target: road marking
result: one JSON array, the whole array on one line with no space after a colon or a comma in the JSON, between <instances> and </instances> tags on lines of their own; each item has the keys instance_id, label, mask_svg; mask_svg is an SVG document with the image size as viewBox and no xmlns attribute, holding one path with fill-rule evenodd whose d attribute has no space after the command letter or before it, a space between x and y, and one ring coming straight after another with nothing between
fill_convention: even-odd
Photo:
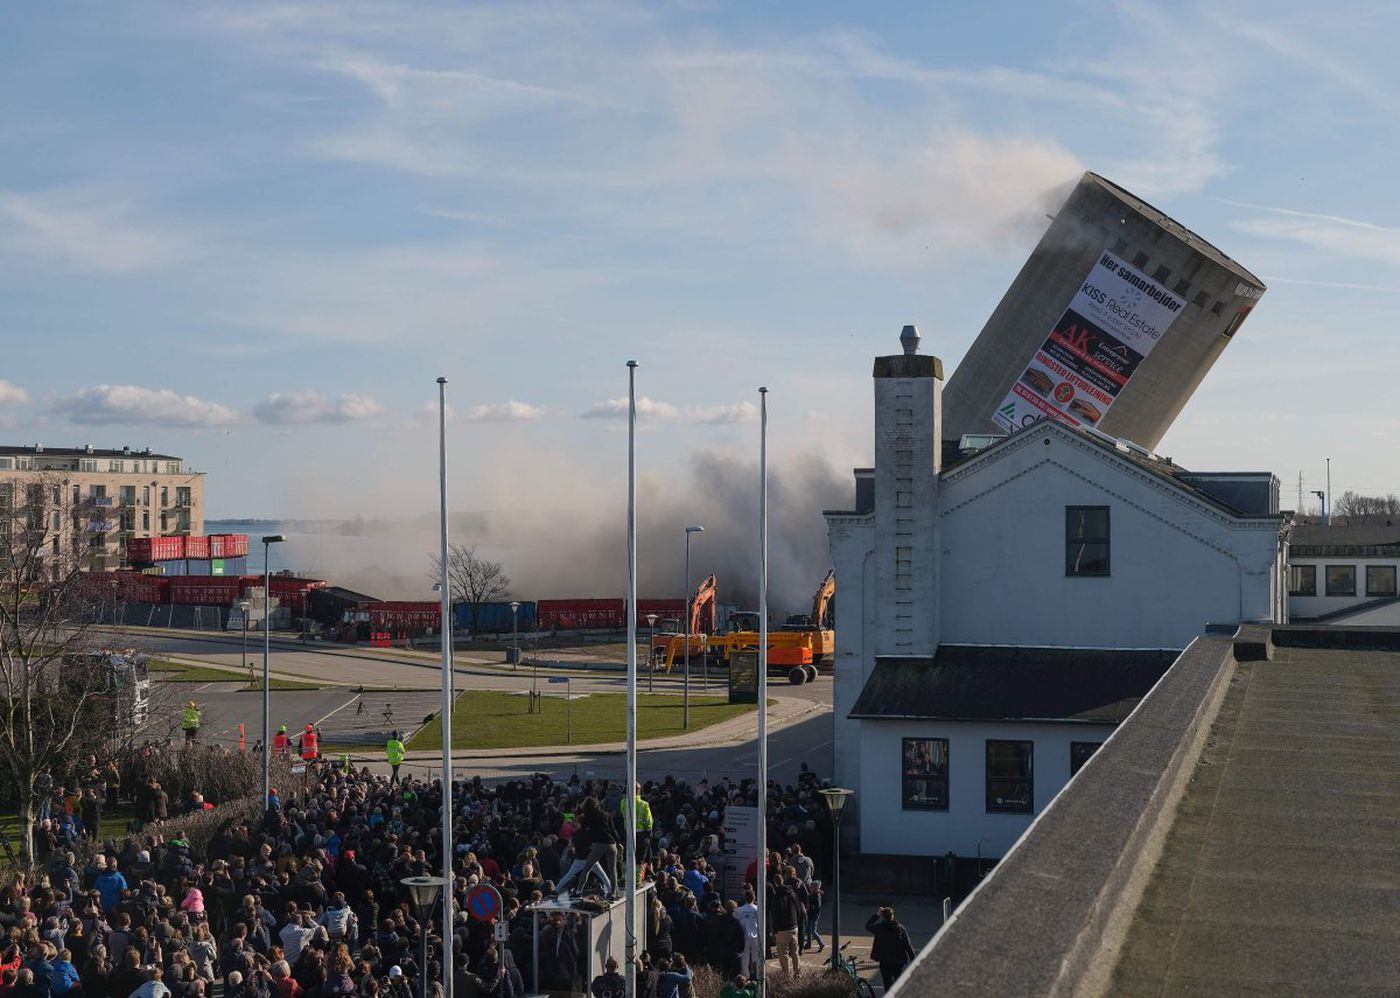
<instances>
[{"instance_id":1,"label":"road marking","mask_svg":"<svg viewBox=\"0 0 1400 998\"><path fill-rule=\"evenodd\" d=\"M359 694L357 693L344 703L322 717L313 722L313 726L318 726L330 717L354 703L359 699Z\"/></svg>"}]
</instances>

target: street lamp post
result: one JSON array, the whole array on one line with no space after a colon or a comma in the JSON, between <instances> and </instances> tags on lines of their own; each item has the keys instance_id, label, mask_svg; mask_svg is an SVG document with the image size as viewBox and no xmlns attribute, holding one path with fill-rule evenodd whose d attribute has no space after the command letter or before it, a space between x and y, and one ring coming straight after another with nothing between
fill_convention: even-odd
<instances>
[{"instance_id":1,"label":"street lamp post","mask_svg":"<svg viewBox=\"0 0 1400 998\"><path fill-rule=\"evenodd\" d=\"M659 615L654 613L650 613L645 616L648 621L650 634L649 639L649 648L647 657L649 678L648 689L649 694L654 693L654 678L656 670L655 651L655 634L656 625Z\"/></svg>"},{"instance_id":2,"label":"street lamp post","mask_svg":"<svg viewBox=\"0 0 1400 998\"><path fill-rule=\"evenodd\" d=\"M427 998L427 941L429 922L434 907L444 887L444 881L433 877L419 876L404 878L399 882L409 889L417 914L420 929L421 959L419 970L420 998ZM444 978L450 977L450 970L444 966Z\"/></svg>"},{"instance_id":3,"label":"street lamp post","mask_svg":"<svg viewBox=\"0 0 1400 998\"><path fill-rule=\"evenodd\" d=\"M248 620L251 607L251 600L243 599L238 604L242 618L242 667L245 672L249 671L247 657Z\"/></svg>"},{"instance_id":4,"label":"street lamp post","mask_svg":"<svg viewBox=\"0 0 1400 998\"><path fill-rule=\"evenodd\" d=\"M692 614L692 595L690 587L690 551L691 535L706 530L700 524L685 527L685 614L684 659L683 728L688 731L689 723L690 654L690 638Z\"/></svg>"},{"instance_id":5,"label":"street lamp post","mask_svg":"<svg viewBox=\"0 0 1400 998\"><path fill-rule=\"evenodd\" d=\"M840 853L841 849L840 826L843 811L853 791L842 788L828 788L820 791L831 815L833 823L833 852L832 856L833 904L832 958L831 965L833 972L839 968L839 962L841 946L840 937Z\"/></svg>"},{"instance_id":6,"label":"street lamp post","mask_svg":"<svg viewBox=\"0 0 1400 998\"><path fill-rule=\"evenodd\" d=\"M270 756L270 693L269 670L270 648L270 545L286 541L284 535L264 535L261 540L264 545L264 617L263 621L264 641L262 685L263 709L261 742L262 746L262 765L263 787L262 809L267 812L270 784L269 774Z\"/></svg>"},{"instance_id":7,"label":"street lamp post","mask_svg":"<svg viewBox=\"0 0 1400 998\"><path fill-rule=\"evenodd\" d=\"M512 614L513 646L513 671L518 671L519 659L518 628L518 611L521 604L519 601L510 601L510 606Z\"/></svg>"}]
</instances>

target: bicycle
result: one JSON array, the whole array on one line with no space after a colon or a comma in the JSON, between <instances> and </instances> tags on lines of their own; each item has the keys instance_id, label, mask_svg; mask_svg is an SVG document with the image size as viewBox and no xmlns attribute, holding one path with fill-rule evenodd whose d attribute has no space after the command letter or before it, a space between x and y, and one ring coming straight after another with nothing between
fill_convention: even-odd
<instances>
[{"instance_id":1,"label":"bicycle","mask_svg":"<svg viewBox=\"0 0 1400 998\"><path fill-rule=\"evenodd\" d=\"M872 985L864 978L859 975L855 961L844 956L844 951L850 945L849 941L842 944L839 951L834 956L835 966L832 972L839 972L844 974L854 982L858 998L875 998Z\"/></svg>"}]
</instances>

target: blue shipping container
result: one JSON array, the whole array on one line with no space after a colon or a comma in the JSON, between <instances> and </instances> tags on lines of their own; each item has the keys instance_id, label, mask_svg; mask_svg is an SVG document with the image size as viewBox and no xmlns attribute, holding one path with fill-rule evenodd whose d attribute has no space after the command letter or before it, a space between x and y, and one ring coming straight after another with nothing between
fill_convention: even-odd
<instances>
[{"instance_id":1,"label":"blue shipping container","mask_svg":"<svg viewBox=\"0 0 1400 998\"><path fill-rule=\"evenodd\" d=\"M492 602L473 605L459 601L454 606L454 628L464 631L471 630L478 633L508 634L512 632L512 614L509 602ZM515 623L521 633L535 630L536 606L535 601L520 601Z\"/></svg>"},{"instance_id":2,"label":"blue shipping container","mask_svg":"<svg viewBox=\"0 0 1400 998\"><path fill-rule=\"evenodd\" d=\"M240 557L226 558L222 559L224 566L224 574L228 576L240 576L248 574L247 569L247 560L246 556L238 556Z\"/></svg>"},{"instance_id":3,"label":"blue shipping container","mask_svg":"<svg viewBox=\"0 0 1400 998\"><path fill-rule=\"evenodd\" d=\"M212 565L210 560L206 559L187 559L184 563L186 566L186 571L180 574L192 576L210 576L212 573Z\"/></svg>"}]
</instances>

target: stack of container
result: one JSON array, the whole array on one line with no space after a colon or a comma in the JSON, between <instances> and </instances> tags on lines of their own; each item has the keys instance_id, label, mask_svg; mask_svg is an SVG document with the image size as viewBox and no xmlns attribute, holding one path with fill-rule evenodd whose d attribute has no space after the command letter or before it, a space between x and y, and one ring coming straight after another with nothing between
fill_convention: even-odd
<instances>
[{"instance_id":1,"label":"stack of container","mask_svg":"<svg viewBox=\"0 0 1400 998\"><path fill-rule=\"evenodd\" d=\"M127 554L132 566L149 573L170 576L208 576L231 577L241 576L247 572L248 537L240 533L203 536L180 536L133 538L128 543Z\"/></svg>"},{"instance_id":2,"label":"stack of container","mask_svg":"<svg viewBox=\"0 0 1400 998\"><path fill-rule=\"evenodd\" d=\"M269 580L272 595L280 600L280 606L289 607L293 615L300 616L305 611L307 594L312 589L326 588L327 584L324 580L301 578L284 575L273 575Z\"/></svg>"}]
</instances>

